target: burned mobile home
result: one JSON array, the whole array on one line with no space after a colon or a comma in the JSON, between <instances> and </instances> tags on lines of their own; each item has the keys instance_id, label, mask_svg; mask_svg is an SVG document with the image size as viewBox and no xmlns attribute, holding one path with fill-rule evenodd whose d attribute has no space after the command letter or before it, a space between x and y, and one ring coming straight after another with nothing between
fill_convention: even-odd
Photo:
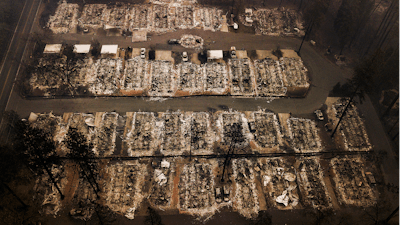
<instances>
[{"instance_id":1,"label":"burned mobile home","mask_svg":"<svg viewBox=\"0 0 400 225\"><path fill-rule=\"evenodd\" d=\"M51 131L56 143L63 143L69 129L75 128L86 137L95 147L91 150L98 156L112 156L107 158L102 158L103 164L95 174L95 178L103 177L99 180L101 203L114 211L132 219L141 212L140 208L147 200L151 207L160 210L174 210L206 220L224 207L230 207L247 218L255 218L260 210L274 208L282 210L299 209L330 209L334 205L372 206L377 200L374 179L370 178L376 171L369 166L364 168L367 163L361 156L335 156L328 160L315 156L303 156L302 153L312 153L323 148L322 142L320 148L313 134L315 126L310 120L274 114L265 110L240 112L231 110L213 112L128 112L125 116L114 113L67 113L62 117L49 114L35 114L30 117L31 125ZM94 188L82 175L78 180L75 188L71 215L75 218L88 220L94 212L94 202L97 198ZM48 183L43 182L39 179L36 189L47 213L53 215L64 207L57 193ZM281 148L285 143L293 146L296 154L285 156L286 150ZM64 180L60 188L65 188L66 180L75 176L65 175L63 171L60 177ZM117 135L121 135L122 145L115 144ZM278 157L265 157L270 153L284 154ZM122 162L113 160L127 157L127 161ZM328 170L325 162L331 165L332 171ZM58 151L60 155L66 155L65 151ZM253 154L253 160L246 157ZM75 171L68 169L67 174ZM57 146L61 149L66 149L61 145ZM234 156L228 161L229 155Z\"/></svg>"}]
</instances>

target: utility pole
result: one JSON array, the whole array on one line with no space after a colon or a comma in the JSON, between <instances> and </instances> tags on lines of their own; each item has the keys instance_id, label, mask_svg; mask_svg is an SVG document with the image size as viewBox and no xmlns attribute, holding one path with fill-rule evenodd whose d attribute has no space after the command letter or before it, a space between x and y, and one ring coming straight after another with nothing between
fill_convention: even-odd
<instances>
[{"instance_id":1,"label":"utility pole","mask_svg":"<svg viewBox=\"0 0 400 225\"><path fill-rule=\"evenodd\" d=\"M300 55L300 52L303 44L307 35L311 32L314 22L314 21L313 19L307 28L304 36L303 37L301 44L298 50L297 51L298 55Z\"/></svg>"}]
</instances>

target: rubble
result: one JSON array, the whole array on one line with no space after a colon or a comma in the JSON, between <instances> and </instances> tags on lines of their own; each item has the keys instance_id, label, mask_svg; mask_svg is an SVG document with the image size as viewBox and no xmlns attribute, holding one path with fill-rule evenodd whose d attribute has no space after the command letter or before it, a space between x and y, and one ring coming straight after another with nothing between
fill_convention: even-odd
<instances>
[{"instance_id":1,"label":"rubble","mask_svg":"<svg viewBox=\"0 0 400 225\"><path fill-rule=\"evenodd\" d=\"M113 28L126 29L127 25L127 13L129 10L129 5L118 3L114 5L108 5L106 9L105 9L103 13L104 23L104 28L106 29Z\"/></svg>"},{"instance_id":2,"label":"rubble","mask_svg":"<svg viewBox=\"0 0 400 225\"><path fill-rule=\"evenodd\" d=\"M226 146L237 148L243 148L249 145L249 141L252 137L249 131L247 120L244 114L237 112L224 112L219 114L218 119L216 122L216 126L217 126L221 135L222 144Z\"/></svg>"},{"instance_id":3,"label":"rubble","mask_svg":"<svg viewBox=\"0 0 400 225\"><path fill-rule=\"evenodd\" d=\"M157 143L158 137L157 139L155 128L156 130L156 122L155 118L154 113L148 112L137 112L133 114L131 125L127 130L127 134L125 137L125 141L128 147L127 150L129 156L134 156L153 155L154 150L157 149Z\"/></svg>"},{"instance_id":4,"label":"rubble","mask_svg":"<svg viewBox=\"0 0 400 225\"><path fill-rule=\"evenodd\" d=\"M255 218L258 214L259 209L258 194L256 188L255 181L255 177L253 168L253 164L250 160L246 159L233 159L232 164L234 183L235 183L234 188L235 195L233 199L233 208L237 210L241 215L247 218Z\"/></svg>"},{"instance_id":5,"label":"rubble","mask_svg":"<svg viewBox=\"0 0 400 225\"><path fill-rule=\"evenodd\" d=\"M251 120L252 120L249 124L249 129L253 134L256 144L262 148L271 148L284 145L282 143L282 136L279 122L275 114L271 113L267 113L262 111L252 112L250 116Z\"/></svg>"},{"instance_id":6,"label":"rubble","mask_svg":"<svg viewBox=\"0 0 400 225\"><path fill-rule=\"evenodd\" d=\"M186 145L184 136L187 131L184 129L186 122L182 113L178 112L164 112L166 113L161 113L161 117L163 121L161 143L161 153L165 155L169 155L182 154L183 150L189 145Z\"/></svg>"},{"instance_id":7,"label":"rubble","mask_svg":"<svg viewBox=\"0 0 400 225\"><path fill-rule=\"evenodd\" d=\"M95 95L110 95L115 94L119 87L120 76L123 72L122 66L123 62L122 59L116 59L104 58L96 61L93 65L90 73L86 75L86 80L89 86L89 91Z\"/></svg>"},{"instance_id":8,"label":"rubble","mask_svg":"<svg viewBox=\"0 0 400 225\"><path fill-rule=\"evenodd\" d=\"M297 34L304 29L302 25L302 22L300 17L295 10L290 9L286 9L282 7L282 8L267 9L263 8L258 9L253 11L251 15L247 15L248 19L246 19L246 15L243 14L239 16L240 21L246 26L251 26L254 24L256 34L269 35L277 36L278 35L282 35L289 36Z\"/></svg>"},{"instance_id":9,"label":"rubble","mask_svg":"<svg viewBox=\"0 0 400 225\"><path fill-rule=\"evenodd\" d=\"M310 84L308 82L308 74L307 76L308 71L306 67L303 65L303 61L301 59L293 58L282 58L279 60L279 64L281 68L282 76L282 80L285 87L301 87L308 88Z\"/></svg>"},{"instance_id":10,"label":"rubble","mask_svg":"<svg viewBox=\"0 0 400 225\"><path fill-rule=\"evenodd\" d=\"M88 4L84 5L83 10L81 14L81 17L77 20L79 21L78 25L83 29L90 28L96 29L103 28L105 23L105 18L106 20L104 13L107 8L107 5L103 4Z\"/></svg>"},{"instance_id":11,"label":"rubble","mask_svg":"<svg viewBox=\"0 0 400 225\"><path fill-rule=\"evenodd\" d=\"M286 59L279 61L268 59L254 61L254 65L249 59L230 59L227 65L222 62L210 62L200 65L188 62L179 63L176 70L173 62L160 60L147 60L138 56L127 60L120 58L101 58L95 61L90 57L77 57L68 62L65 56L54 55L40 58L31 75L29 82L31 95L53 96L62 95L86 95L86 89L89 95L104 96L117 96L121 95L134 96L164 97L198 95L223 95L272 97L287 96L287 88L309 88L307 70L299 59Z\"/></svg>"},{"instance_id":12,"label":"rubble","mask_svg":"<svg viewBox=\"0 0 400 225\"><path fill-rule=\"evenodd\" d=\"M54 14L55 15L50 16L48 22L47 21L47 26L53 33L57 34L68 33L73 31L76 29L78 20L77 19L79 11L79 5L77 4L68 4L65 0L61 1L60 2Z\"/></svg>"},{"instance_id":13,"label":"rubble","mask_svg":"<svg viewBox=\"0 0 400 225\"><path fill-rule=\"evenodd\" d=\"M169 163L169 167L162 166L162 163L155 163L157 164L154 169L154 173L152 177L151 184L150 194L148 198L151 206L160 209L166 209L171 207L172 199L173 185L174 187L175 168L176 166L174 161L168 160L163 160L165 165L165 161Z\"/></svg>"},{"instance_id":14,"label":"rubble","mask_svg":"<svg viewBox=\"0 0 400 225\"><path fill-rule=\"evenodd\" d=\"M94 153L98 156L108 156L112 155L115 149L116 133L117 122L119 114L112 112L110 113L100 113L102 119L99 121L99 125L95 127L94 133L92 137L93 149Z\"/></svg>"},{"instance_id":15,"label":"rubble","mask_svg":"<svg viewBox=\"0 0 400 225\"><path fill-rule=\"evenodd\" d=\"M96 193L94 191L92 187L85 178L80 177L78 187L77 187L72 200L74 208L71 209L70 214L73 218L78 219L80 219L86 221L90 220L95 210L94 207L95 207L94 203L97 199Z\"/></svg>"},{"instance_id":16,"label":"rubble","mask_svg":"<svg viewBox=\"0 0 400 225\"><path fill-rule=\"evenodd\" d=\"M148 69L148 61L143 59L142 60L139 56L125 61L125 67L123 75L123 77L121 80L121 90L132 91L142 92L146 89L149 84L148 83L149 78Z\"/></svg>"},{"instance_id":17,"label":"rubble","mask_svg":"<svg viewBox=\"0 0 400 225\"><path fill-rule=\"evenodd\" d=\"M165 31L171 28L168 19L169 15L168 14L168 6L164 5L153 5L153 22L152 26L155 31Z\"/></svg>"},{"instance_id":18,"label":"rubble","mask_svg":"<svg viewBox=\"0 0 400 225\"><path fill-rule=\"evenodd\" d=\"M127 15L128 19L127 20L128 26L130 31L141 30L149 30L152 25L152 8L147 6L148 5L135 5L135 7L132 7Z\"/></svg>"},{"instance_id":19,"label":"rubble","mask_svg":"<svg viewBox=\"0 0 400 225\"><path fill-rule=\"evenodd\" d=\"M177 4L184 3L189 4L193 4L197 3L197 0L149 0L150 3L157 4L174 4L172 5Z\"/></svg>"},{"instance_id":20,"label":"rubble","mask_svg":"<svg viewBox=\"0 0 400 225\"><path fill-rule=\"evenodd\" d=\"M352 205L360 207L366 207L375 205L377 200L373 190L368 183L364 170L365 164L361 157L357 156L347 156L339 158L338 157L331 159L330 163L332 167L335 174L333 179L335 183L337 195L340 202L348 205Z\"/></svg>"},{"instance_id":21,"label":"rubble","mask_svg":"<svg viewBox=\"0 0 400 225\"><path fill-rule=\"evenodd\" d=\"M53 136L58 132L59 128L59 124L61 121L62 120L60 116L58 116L52 115L54 114L50 112L48 115L47 113L41 114L37 114L36 113L37 117L34 122L33 121L30 125L35 128L40 129L46 133L47 133Z\"/></svg>"},{"instance_id":22,"label":"rubble","mask_svg":"<svg viewBox=\"0 0 400 225\"><path fill-rule=\"evenodd\" d=\"M228 76L226 67L225 63L221 63L214 62L205 64L205 71L206 77L205 88L205 92L208 93L218 95L222 95L227 93L228 89Z\"/></svg>"},{"instance_id":23,"label":"rubble","mask_svg":"<svg viewBox=\"0 0 400 225\"><path fill-rule=\"evenodd\" d=\"M177 75L178 73L178 91L184 92L188 95L190 95L203 94L205 86L205 70L203 66L188 62L186 62L178 64Z\"/></svg>"},{"instance_id":24,"label":"rubble","mask_svg":"<svg viewBox=\"0 0 400 225\"><path fill-rule=\"evenodd\" d=\"M260 181L262 185L262 189L269 205L275 207L279 209L291 209L298 208L299 203L300 199L296 179L296 172L293 166L283 159L281 158L273 158L269 159L258 159L258 162L254 169L259 168L260 172L256 172Z\"/></svg>"},{"instance_id":25,"label":"rubble","mask_svg":"<svg viewBox=\"0 0 400 225\"><path fill-rule=\"evenodd\" d=\"M191 48L198 49L199 50L203 48L204 42L203 38L193 35L185 34L183 35L182 35L180 40L179 41L180 45L183 45L181 46L187 48Z\"/></svg>"},{"instance_id":26,"label":"rubble","mask_svg":"<svg viewBox=\"0 0 400 225\"><path fill-rule=\"evenodd\" d=\"M171 28L180 29L190 29L194 28L194 8L190 5L181 5L173 7L169 7L169 13L170 15L169 20L170 26Z\"/></svg>"},{"instance_id":27,"label":"rubble","mask_svg":"<svg viewBox=\"0 0 400 225\"><path fill-rule=\"evenodd\" d=\"M77 113L70 113L72 114L67 114L66 113L67 117L64 117L63 121L59 123L59 129L54 138L59 147L60 153L62 155L66 155L69 151L63 142L65 139L68 132L70 128L76 128L78 132L86 138L87 142L91 142L94 134L95 132L95 118L93 114Z\"/></svg>"},{"instance_id":28,"label":"rubble","mask_svg":"<svg viewBox=\"0 0 400 225\"><path fill-rule=\"evenodd\" d=\"M373 146L370 142L364 123L358 112L356 107L352 103L348 108L346 113L341 122L338 128L343 140L344 144L345 150L350 151L367 151L371 150ZM334 114L335 112L336 120L335 125L338 121L338 117L339 119L343 111L347 104L347 100L345 101L341 101L339 100L336 104L332 105Z\"/></svg>"},{"instance_id":29,"label":"rubble","mask_svg":"<svg viewBox=\"0 0 400 225\"><path fill-rule=\"evenodd\" d=\"M41 202L41 208L40 212L47 215L51 215L56 216L61 209L62 205L60 195L58 191L54 185L51 181L47 173L45 173L37 178L34 188L35 194L34 198ZM54 166L50 169L52 174L60 188L62 193L63 192L68 181L67 181L63 165L59 166Z\"/></svg>"},{"instance_id":30,"label":"rubble","mask_svg":"<svg viewBox=\"0 0 400 225\"><path fill-rule=\"evenodd\" d=\"M289 118L287 121L289 132L290 137L292 146L296 152L317 152L322 150L322 145L321 140L319 136L319 130L316 125L315 121L307 119L295 118Z\"/></svg>"},{"instance_id":31,"label":"rubble","mask_svg":"<svg viewBox=\"0 0 400 225\"><path fill-rule=\"evenodd\" d=\"M302 198L304 205L312 207L319 210L329 208L333 207L332 206L331 200L326 186L323 177L323 173L317 158L305 158L300 160L300 164L297 173L299 188L301 192Z\"/></svg>"},{"instance_id":32,"label":"rubble","mask_svg":"<svg viewBox=\"0 0 400 225\"><path fill-rule=\"evenodd\" d=\"M66 57L54 56L56 57L46 57L38 59L38 65L35 66L34 70L31 75L30 81L30 85L33 90L38 89L44 91L44 96L49 96L55 92L54 89L58 89L63 85L66 78L64 71L66 68Z\"/></svg>"},{"instance_id":33,"label":"rubble","mask_svg":"<svg viewBox=\"0 0 400 225\"><path fill-rule=\"evenodd\" d=\"M200 26L205 30L217 31L220 30L222 22L222 12L223 14L222 9L201 7L202 8L196 8L194 14L195 23L196 27Z\"/></svg>"},{"instance_id":34,"label":"rubble","mask_svg":"<svg viewBox=\"0 0 400 225\"><path fill-rule=\"evenodd\" d=\"M134 213L139 207L145 195L142 192L142 188L145 182L145 177L147 173L146 165L139 163L136 161L128 161L130 162L116 163L118 164L109 165L106 169L107 173L110 178L105 184L104 188L105 198L105 203L111 210L122 213L129 219L134 219Z\"/></svg>"},{"instance_id":35,"label":"rubble","mask_svg":"<svg viewBox=\"0 0 400 225\"><path fill-rule=\"evenodd\" d=\"M173 63L169 61L163 61L158 60L154 61L151 61L150 65L150 69L151 73L150 75L151 85L148 92L150 96L161 96L165 97L167 96L171 96L175 93L176 85L176 72L173 66Z\"/></svg>"},{"instance_id":36,"label":"rubble","mask_svg":"<svg viewBox=\"0 0 400 225\"><path fill-rule=\"evenodd\" d=\"M214 190L214 176L212 172L216 167L216 163L212 164L204 162L195 161L184 166L180 175L179 192L179 208L180 212L198 216L203 217L210 217L216 212L217 208L215 201Z\"/></svg>"},{"instance_id":37,"label":"rubble","mask_svg":"<svg viewBox=\"0 0 400 225\"><path fill-rule=\"evenodd\" d=\"M230 93L233 95L255 96L255 83L254 70L252 65L249 59L229 59L228 63L229 69L229 73L231 86Z\"/></svg>"},{"instance_id":38,"label":"rubble","mask_svg":"<svg viewBox=\"0 0 400 225\"><path fill-rule=\"evenodd\" d=\"M194 112L189 116L188 120L188 125L190 125L190 130L187 135L190 139L190 150L192 155L201 154L208 154L212 153L212 148L214 141L214 134L211 127L210 118L208 113L202 112Z\"/></svg>"},{"instance_id":39,"label":"rubble","mask_svg":"<svg viewBox=\"0 0 400 225\"><path fill-rule=\"evenodd\" d=\"M255 74L255 79L257 86L256 90L257 96L285 96L287 91L286 87L283 85L281 69L279 66L279 62L272 59L267 58L262 60L254 60Z\"/></svg>"}]
</instances>

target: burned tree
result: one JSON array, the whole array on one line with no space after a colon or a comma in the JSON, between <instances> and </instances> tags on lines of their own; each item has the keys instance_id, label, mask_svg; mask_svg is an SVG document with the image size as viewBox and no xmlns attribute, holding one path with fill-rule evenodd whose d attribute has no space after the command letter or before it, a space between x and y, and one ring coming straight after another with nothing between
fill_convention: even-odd
<instances>
[{"instance_id":1,"label":"burned tree","mask_svg":"<svg viewBox=\"0 0 400 225\"><path fill-rule=\"evenodd\" d=\"M52 139L52 134L49 132L42 129L31 126L29 123L22 121L18 123L18 126L21 131L16 137L15 144L16 149L25 156L21 158L26 161L29 166L37 175L41 175L44 171L47 173L51 182L60 194L61 199L65 198L64 197L59 186L59 183L56 176L52 172L53 167L61 164L60 158L57 156L55 143Z\"/></svg>"},{"instance_id":2,"label":"burned tree","mask_svg":"<svg viewBox=\"0 0 400 225\"><path fill-rule=\"evenodd\" d=\"M367 59L362 62L355 68L353 76L348 82L349 88L352 94L347 103L346 106L342 112L338 122L336 126L331 135L333 137L337 130L350 105L354 102L357 96L361 104L364 99L367 92L371 89L372 85L372 75L376 73L378 68L377 61L375 55L373 58Z\"/></svg>"},{"instance_id":3,"label":"burned tree","mask_svg":"<svg viewBox=\"0 0 400 225\"><path fill-rule=\"evenodd\" d=\"M88 182L91 186L96 194L97 198L99 198L99 194L100 190L97 180L98 171L97 164L95 160L95 156L92 150L94 146L86 140L85 136L80 133L76 128L70 128L68 132L67 136L64 142L70 151L67 155L70 160L74 161L78 165L83 176Z\"/></svg>"}]
</instances>

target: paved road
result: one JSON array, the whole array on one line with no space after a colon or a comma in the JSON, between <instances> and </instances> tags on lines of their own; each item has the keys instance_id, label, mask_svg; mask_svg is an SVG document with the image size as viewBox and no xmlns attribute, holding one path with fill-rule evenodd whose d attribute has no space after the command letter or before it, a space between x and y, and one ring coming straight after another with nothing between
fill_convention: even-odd
<instances>
[{"instance_id":1,"label":"paved road","mask_svg":"<svg viewBox=\"0 0 400 225\"><path fill-rule=\"evenodd\" d=\"M311 80L312 86L306 98L296 99L285 98L269 101L264 98L235 98L227 96L210 96L178 98L172 98L162 102L149 101L150 98L134 97L96 98L62 99L37 99L31 100L21 99L14 88L7 110L15 110L23 117L28 116L30 112L48 112L52 111L58 114L65 112L85 112L108 111L116 110L117 112L138 111L163 111L168 110L203 111L230 108L237 110L257 110L259 107L264 108L277 112L291 112L297 114L302 114L309 113L318 108L324 103L329 92L337 82L344 82L349 77L349 73L341 69L321 55L310 44L305 44L301 51L301 55L311 73ZM232 46L236 46L238 50L243 48L247 50L260 49L274 49L278 44L283 49L297 49L301 40L294 38L270 37L239 33L240 34L216 32L197 30L180 30L176 32L159 35L154 35L148 42L136 43L132 43L128 38L122 37L110 37L91 35L68 34L63 36L55 35L52 38L52 43L60 43L65 40L68 43L89 43L93 38L99 40L101 44L108 44L115 43L122 47L132 46L133 47L146 47L157 46L161 48L167 47L166 40L170 38L178 38L183 34L191 33L203 37L207 43L206 48L211 49L222 49L227 50ZM173 46L171 50L178 51L188 51L179 46Z\"/></svg>"},{"instance_id":2,"label":"paved road","mask_svg":"<svg viewBox=\"0 0 400 225\"><path fill-rule=\"evenodd\" d=\"M15 31L14 35L7 52L0 73L0 108L2 112L6 107L16 74L19 69L20 63L24 53L27 42L38 8L40 4L40 0L27 0L22 12L21 17Z\"/></svg>"}]
</instances>

